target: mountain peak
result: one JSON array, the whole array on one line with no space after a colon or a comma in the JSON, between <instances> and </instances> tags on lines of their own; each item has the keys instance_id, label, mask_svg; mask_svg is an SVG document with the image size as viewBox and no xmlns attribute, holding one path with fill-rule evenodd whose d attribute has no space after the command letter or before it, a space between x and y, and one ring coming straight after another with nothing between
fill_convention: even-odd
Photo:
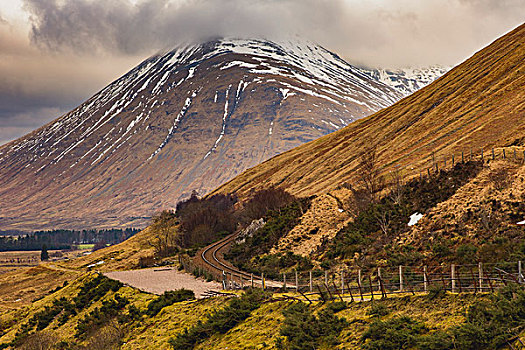
<instances>
[{"instance_id":1,"label":"mountain peak","mask_svg":"<svg viewBox=\"0 0 525 350\"><path fill-rule=\"evenodd\" d=\"M398 100L403 95L341 59L336 55L315 44L299 40L277 42L258 39L240 39L222 38L199 44L189 44L152 56L70 112L38 130L0 149L0 180L3 184L0 194L0 223L5 229L102 228L146 225L149 215L164 208L174 207L178 200L185 198L195 189L203 195L243 171L273 156L337 130Z\"/></svg>"}]
</instances>

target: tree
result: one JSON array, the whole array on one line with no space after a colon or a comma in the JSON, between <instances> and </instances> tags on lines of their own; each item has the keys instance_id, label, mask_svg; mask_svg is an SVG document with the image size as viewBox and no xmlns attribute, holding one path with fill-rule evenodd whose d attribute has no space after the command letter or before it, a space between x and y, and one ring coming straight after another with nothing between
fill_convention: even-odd
<instances>
[{"instance_id":1,"label":"tree","mask_svg":"<svg viewBox=\"0 0 525 350\"><path fill-rule=\"evenodd\" d=\"M179 223L175 213L169 210L165 210L151 218L153 222L152 227L154 234L153 240L148 243L155 249L155 255L162 257L168 256L176 252L177 246L177 237L178 233L177 226Z\"/></svg>"},{"instance_id":2,"label":"tree","mask_svg":"<svg viewBox=\"0 0 525 350\"><path fill-rule=\"evenodd\" d=\"M41 261L45 261L49 259L49 253L48 255L47 245L45 244L42 245L41 256Z\"/></svg>"},{"instance_id":3,"label":"tree","mask_svg":"<svg viewBox=\"0 0 525 350\"><path fill-rule=\"evenodd\" d=\"M377 159L377 146L369 141L369 146L366 146L360 155L359 166L359 181L367 196L371 203L375 203L377 200L377 195L383 188L384 184L384 180L380 172L380 168Z\"/></svg>"}]
</instances>

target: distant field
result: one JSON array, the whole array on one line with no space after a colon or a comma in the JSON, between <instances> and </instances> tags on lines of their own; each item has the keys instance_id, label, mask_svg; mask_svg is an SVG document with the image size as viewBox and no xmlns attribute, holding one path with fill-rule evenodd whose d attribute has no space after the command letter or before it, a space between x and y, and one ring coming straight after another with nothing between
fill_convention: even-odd
<instances>
[{"instance_id":1,"label":"distant field","mask_svg":"<svg viewBox=\"0 0 525 350\"><path fill-rule=\"evenodd\" d=\"M93 249L94 245L95 244L81 244L77 245L78 249L81 250L86 250L90 249L89 250Z\"/></svg>"},{"instance_id":2,"label":"distant field","mask_svg":"<svg viewBox=\"0 0 525 350\"><path fill-rule=\"evenodd\" d=\"M40 251L8 251L6 252L0 252L0 265L9 264L29 264L33 265L37 264L40 260Z\"/></svg>"},{"instance_id":3,"label":"distant field","mask_svg":"<svg viewBox=\"0 0 525 350\"><path fill-rule=\"evenodd\" d=\"M40 262L40 257L41 251L10 251L0 252L0 272L26 266L37 266ZM48 252L51 260L58 258L72 258L80 256L85 250L89 249L90 244L86 244L83 250L68 251L52 250Z\"/></svg>"}]
</instances>

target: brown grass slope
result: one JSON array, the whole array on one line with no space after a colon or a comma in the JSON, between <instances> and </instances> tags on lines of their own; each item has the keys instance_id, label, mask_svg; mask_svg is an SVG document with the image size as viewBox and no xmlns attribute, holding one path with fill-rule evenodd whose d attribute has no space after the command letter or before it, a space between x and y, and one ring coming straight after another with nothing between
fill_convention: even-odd
<instances>
[{"instance_id":1,"label":"brown grass slope","mask_svg":"<svg viewBox=\"0 0 525 350\"><path fill-rule=\"evenodd\" d=\"M360 120L339 131L286 152L246 171L219 188L214 192L247 194L250 190L273 185L281 186L296 195L310 195L329 191L343 182L355 180L360 152L371 143L377 143L378 159L385 172L396 166L405 166L416 171L429 165L433 151L437 159L473 149L479 152L480 147L487 150L494 146L523 146L525 142L525 23L494 42L432 84L395 104L369 117Z\"/></svg>"}]
</instances>

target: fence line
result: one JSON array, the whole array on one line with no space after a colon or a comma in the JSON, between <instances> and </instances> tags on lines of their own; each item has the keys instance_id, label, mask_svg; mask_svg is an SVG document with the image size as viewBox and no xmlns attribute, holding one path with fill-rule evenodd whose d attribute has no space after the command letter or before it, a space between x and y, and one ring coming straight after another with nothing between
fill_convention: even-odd
<instances>
[{"instance_id":1,"label":"fence line","mask_svg":"<svg viewBox=\"0 0 525 350\"><path fill-rule=\"evenodd\" d=\"M425 176L430 176L437 173L441 170L454 167L458 163L462 163L479 160L479 161L502 160L500 159L511 161L525 163L525 147L512 146L510 147L491 147L488 152L483 148L479 148L479 151L474 151L474 148L470 148L467 152L463 151L457 153L453 152L437 156L435 152L425 161L421 164L414 162L404 165L393 166L398 170L403 169L408 173L412 173L411 177L417 177L422 178ZM420 170L413 169L415 167L419 168Z\"/></svg>"},{"instance_id":2,"label":"fence line","mask_svg":"<svg viewBox=\"0 0 525 350\"><path fill-rule=\"evenodd\" d=\"M271 279L266 279L264 275L247 278L240 274L224 271L218 275L206 275L205 269L192 263L188 260L180 258L181 263L185 270L192 272L196 275L211 278L221 282L224 290L242 289L248 287L270 289L285 292L296 292L302 295L305 301L322 301L342 299L356 301L387 297L391 295L403 293L426 293L434 289L440 289L454 293L491 293L509 284L525 285L525 280L522 269L522 262L483 263L459 265L453 264L446 266L414 266L380 267L372 269L349 268L333 270L292 271L275 276Z\"/></svg>"}]
</instances>

